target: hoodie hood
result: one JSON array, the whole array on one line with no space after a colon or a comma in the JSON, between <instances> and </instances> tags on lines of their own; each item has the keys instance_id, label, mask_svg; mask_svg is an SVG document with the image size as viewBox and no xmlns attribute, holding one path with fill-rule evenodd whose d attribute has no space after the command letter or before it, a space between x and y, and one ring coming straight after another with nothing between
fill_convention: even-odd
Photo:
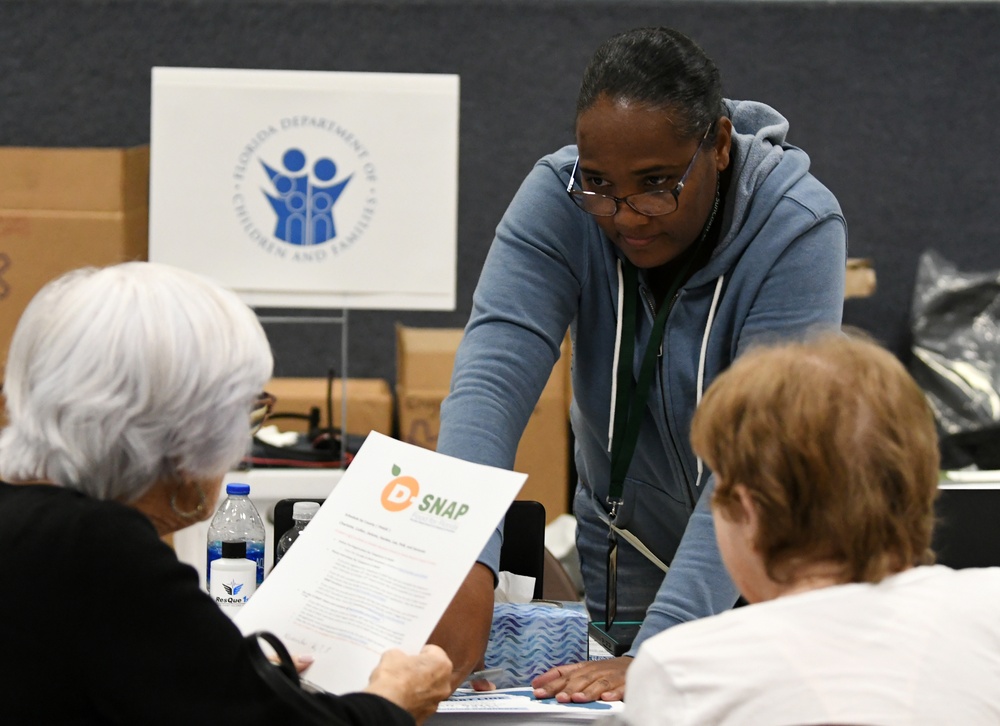
<instances>
[{"instance_id":1,"label":"hoodie hood","mask_svg":"<svg viewBox=\"0 0 1000 726\"><path fill-rule=\"evenodd\" d=\"M809 158L804 152L785 143L789 125L784 117L768 105L752 101L735 101L726 99L724 103L725 110L734 125L730 157L731 179L723 209L723 234L708 266L701 271L711 277L730 267L732 260L743 252L743 246L737 240L750 240L765 222L786 191L809 173ZM772 174L779 166L783 166L781 174Z\"/></svg>"}]
</instances>

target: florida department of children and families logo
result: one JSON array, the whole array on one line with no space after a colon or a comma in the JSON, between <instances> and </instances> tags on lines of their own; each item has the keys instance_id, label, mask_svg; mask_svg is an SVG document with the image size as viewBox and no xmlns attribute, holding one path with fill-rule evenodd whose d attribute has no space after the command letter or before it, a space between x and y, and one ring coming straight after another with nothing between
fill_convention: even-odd
<instances>
[{"instance_id":1,"label":"florida department of children and families logo","mask_svg":"<svg viewBox=\"0 0 1000 726\"><path fill-rule=\"evenodd\" d=\"M329 261L361 241L376 215L378 196L378 175L370 151L354 132L332 119L310 116L288 116L258 130L242 147L233 170L234 190L232 200L236 221L251 243L279 258L304 263Z\"/></svg>"}]
</instances>

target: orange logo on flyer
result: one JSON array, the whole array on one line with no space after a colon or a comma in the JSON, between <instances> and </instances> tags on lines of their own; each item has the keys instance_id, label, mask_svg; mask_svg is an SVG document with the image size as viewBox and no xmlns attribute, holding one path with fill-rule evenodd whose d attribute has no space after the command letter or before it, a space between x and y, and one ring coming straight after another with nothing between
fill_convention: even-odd
<instances>
[{"instance_id":1,"label":"orange logo on flyer","mask_svg":"<svg viewBox=\"0 0 1000 726\"><path fill-rule=\"evenodd\" d=\"M417 497L420 489L418 481L414 478L409 476L401 476L401 469L395 464L392 468L393 479L383 489L381 497L381 504L387 511L394 512L402 511L410 506Z\"/></svg>"}]
</instances>

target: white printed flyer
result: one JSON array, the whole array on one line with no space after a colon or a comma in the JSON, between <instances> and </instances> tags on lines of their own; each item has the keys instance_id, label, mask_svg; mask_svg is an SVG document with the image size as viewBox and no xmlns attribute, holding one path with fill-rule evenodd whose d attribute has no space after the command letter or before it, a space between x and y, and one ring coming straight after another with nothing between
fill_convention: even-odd
<instances>
[{"instance_id":1,"label":"white printed flyer","mask_svg":"<svg viewBox=\"0 0 1000 726\"><path fill-rule=\"evenodd\" d=\"M459 689L448 699L439 704L437 712L428 719L427 726L523 726L527 724L589 724L624 711L624 703L620 701L611 702L597 701L582 703L559 703L554 698L539 700L535 698L531 687L519 687L486 692L477 692L467 689Z\"/></svg>"},{"instance_id":2,"label":"white printed flyer","mask_svg":"<svg viewBox=\"0 0 1000 726\"><path fill-rule=\"evenodd\" d=\"M343 693L363 689L383 652L394 647L414 654L422 647L528 475L462 461L372 432L320 510L234 620L245 634L268 629L280 638L292 654L311 653L316 657L304 679L328 692Z\"/></svg>"}]
</instances>

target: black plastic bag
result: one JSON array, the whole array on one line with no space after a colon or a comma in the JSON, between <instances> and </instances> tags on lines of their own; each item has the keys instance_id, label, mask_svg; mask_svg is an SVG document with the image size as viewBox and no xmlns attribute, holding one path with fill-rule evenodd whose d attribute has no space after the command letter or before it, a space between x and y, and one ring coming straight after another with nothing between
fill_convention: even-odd
<instances>
[{"instance_id":1,"label":"black plastic bag","mask_svg":"<svg viewBox=\"0 0 1000 726\"><path fill-rule=\"evenodd\" d=\"M981 469L1000 469L1000 270L963 272L934 251L927 251L920 257L911 310L912 352L911 373L925 392L935 415L941 439L942 468L956 469L974 465Z\"/></svg>"}]
</instances>

